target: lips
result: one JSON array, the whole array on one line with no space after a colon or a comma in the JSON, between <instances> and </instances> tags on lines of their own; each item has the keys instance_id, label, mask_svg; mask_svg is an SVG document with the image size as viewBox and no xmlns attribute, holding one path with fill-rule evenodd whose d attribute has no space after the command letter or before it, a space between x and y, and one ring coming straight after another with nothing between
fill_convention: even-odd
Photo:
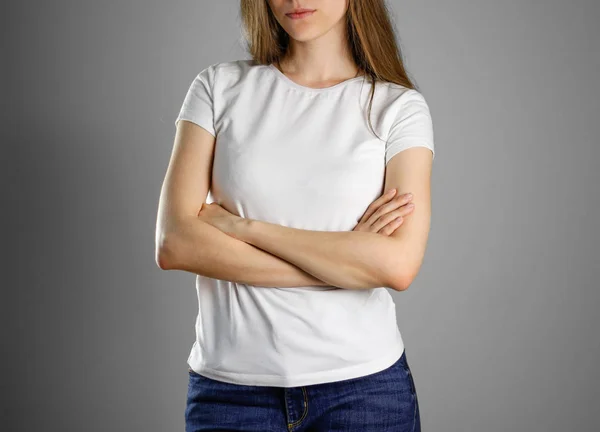
<instances>
[{"instance_id":1,"label":"lips","mask_svg":"<svg viewBox=\"0 0 600 432\"><path fill-rule=\"evenodd\" d=\"M304 17L312 15L312 13L316 10L304 9L299 9L291 13L288 13L285 15L293 19L304 18Z\"/></svg>"}]
</instances>

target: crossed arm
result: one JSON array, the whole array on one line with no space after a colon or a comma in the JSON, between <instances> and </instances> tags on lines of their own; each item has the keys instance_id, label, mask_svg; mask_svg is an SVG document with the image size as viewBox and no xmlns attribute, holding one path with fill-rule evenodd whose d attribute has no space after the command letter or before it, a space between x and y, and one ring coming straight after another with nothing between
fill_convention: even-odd
<instances>
[{"instance_id":1,"label":"crossed arm","mask_svg":"<svg viewBox=\"0 0 600 432\"><path fill-rule=\"evenodd\" d=\"M399 193L413 191L415 211L393 234L387 237L380 234L356 231L328 232L297 229L256 220L240 218L227 212L231 218L224 231L198 218L197 209L173 210L189 203L169 202L183 196L198 196L199 182L182 182L188 171L198 170L196 148L180 145L176 146L172 159L179 165L177 170L169 168L161 195L156 235L157 263L161 268L184 270L214 278L267 287L288 287L312 285L333 286L348 289L366 289L383 286L398 290L406 290L416 275L423 259L429 226L429 177L431 165L431 151L422 148L408 149L395 156L387 167L384 191L396 186ZM208 166L202 172L211 172Z\"/></svg>"},{"instance_id":2,"label":"crossed arm","mask_svg":"<svg viewBox=\"0 0 600 432\"><path fill-rule=\"evenodd\" d=\"M366 289L384 286L401 290L403 254L403 243L396 239L376 233L357 231L342 231L338 232L305 230L287 227L256 220L242 218L234 226L233 235L243 241L254 245L298 266L305 271L333 286L349 289Z\"/></svg>"},{"instance_id":3,"label":"crossed arm","mask_svg":"<svg viewBox=\"0 0 600 432\"><path fill-rule=\"evenodd\" d=\"M402 245L399 241L376 233L353 231L329 232L298 229L230 215L238 220L232 224L233 230L228 234L201 220L191 220L179 225L183 230L165 242L166 249L171 251L172 262L164 265L171 269L186 270L225 280L237 280L261 286L329 285L349 289L366 289L383 286L401 290Z\"/></svg>"},{"instance_id":4,"label":"crossed arm","mask_svg":"<svg viewBox=\"0 0 600 432\"><path fill-rule=\"evenodd\" d=\"M194 216L189 216L170 227L163 227L164 233L157 231L157 261L160 268L167 270L183 270L213 278L264 287L328 286L328 284L306 272L289 262L254 246L234 238Z\"/></svg>"}]
</instances>

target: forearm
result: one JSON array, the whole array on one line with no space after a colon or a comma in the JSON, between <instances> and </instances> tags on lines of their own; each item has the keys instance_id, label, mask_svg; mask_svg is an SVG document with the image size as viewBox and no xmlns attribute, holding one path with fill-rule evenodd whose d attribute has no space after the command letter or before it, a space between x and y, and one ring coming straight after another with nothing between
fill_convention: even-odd
<instances>
[{"instance_id":1,"label":"forearm","mask_svg":"<svg viewBox=\"0 0 600 432\"><path fill-rule=\"evenodd\" d=\"M166 268L187 271L216 279L225 280L257 286L268 287L327 286L328 284L288 262L278 257L249 244L229 236L218 229L192 216L184 222L179 222L164 242L163 253Z\"/></svg>"},{"instance_id":2,"label":"forearm","mask_svg":"<svg viewBox=\"0 0 600 432\"><path fill-rule=\"evenodd\" d=\"M384 286L399 290L398 266L402 264L397 241L377 233L357 231L315 231L292 228L257 220L240 218L234 229L234 237L279 257L293 264L319 279L333 286L349 289L367 289Z\"/></svg>"}]
</instances>

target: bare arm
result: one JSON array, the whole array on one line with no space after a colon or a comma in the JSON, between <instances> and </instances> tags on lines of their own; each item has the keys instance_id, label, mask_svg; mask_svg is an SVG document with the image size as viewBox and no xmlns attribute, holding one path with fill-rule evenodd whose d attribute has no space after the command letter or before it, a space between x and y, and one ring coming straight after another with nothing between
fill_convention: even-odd
<instances>
[{"instance_id":1,"label":"bare arm","mask_svg":"<svg viewBox=\"0 0 600 432\"><path fill-rule=\"evenodd\" d=\"M368 289L382 286L386 286L397 289L396 270L391 264L397 260L390 259L397 256L399 251L397 242L375 233L351 231L317 231L293 228L257 220L240 218L233 233L235 237L276 255L292 263L332 285L348 289Z\"/></svg>"},{"instance_id":2,"label":"bare arm","mask_svg":"<svg viewBox=\"0 0 600 432\"><path fill-rule=\"evenodd\" d=\"M182 119L178 124L174 145L170 161L160 195L156 229L156 263L162 269L172 269L183 270L213 278L267 287L288 287L317 285L324 286L329 285L287 261L244 242L233 238L197 218L197 214L208 194L216 138L202 127Z\"/></svg>"},{"instance_id":3,"label":"bare arm","mask_svg":"<svg viewBox=\"0 0 600 432\"><path fill-rule=\"evenodd\" d=\"M163 244L163 257L164 263L160 268L182 270L213 278L266 287L289 287L319 285L326 286L327 284L286 261L246 243L231 237L210 225L192 216L178 221L176 230Z\"/></svg>"}]
</instances>

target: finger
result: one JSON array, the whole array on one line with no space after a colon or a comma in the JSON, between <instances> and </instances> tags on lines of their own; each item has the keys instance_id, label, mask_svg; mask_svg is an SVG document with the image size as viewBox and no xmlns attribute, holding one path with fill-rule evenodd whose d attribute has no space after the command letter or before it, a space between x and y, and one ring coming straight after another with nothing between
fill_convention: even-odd
<instances>
[{"instance_id":1,"label":"finger","mask_svg":"<svg viewBox=\"0 0 600 432\"><path fill-rule=\"evenodd\" d=\"M398 196L392 200L380 206L366 221L367 224L375 224L378 218L388 213L397 209L397 208L406 204L412 199L412 194L409 193Z\"/></svg>"},{"instance_id":2,"label":"finger","mask_svg":"<svg viewBox=\"0 0 600 432\"><path fill-rule=\"evenodd\" d=\"M366 221L381 205L392 200L397 192L395 188L387 192L383 195L371 203L361 218L361 222Z\"/></svg>"},{"instance_id":3,"label":"finger","mask_svg":"<svg viewBox=\"0 0 600 432\"><path fill-rule=\"evenodd\" d=\"M386 225L377 232L386 235L391 235L403 222L403 217L399 216L391 222Z\"/></svg>"},{"instance_id":4,"label":"finger","mask_svg":"<svg viewBox=\"0 0 600 432\"><path fill-rule=\"evenodd\" d=\"M407 215L414 210L414 203L408 203L398 209L388 213L380 217L377 221L373 223L373 227L374 231L378 231L384 226L390 223L399 217L403 217Z\"/></svg>"},{"instance_id":5,"label":"finger","mask_svg":"<svg viewBox=\"0 0 600 432\"><path fill-rule=\"evenodd\" d=\"M386 232L386 230L392 232L401 225L404 220L404 216L398 216L386 223L383 224L379 223L374 227L378 228L376 232Z\"/></svg>"}]
</instances>

